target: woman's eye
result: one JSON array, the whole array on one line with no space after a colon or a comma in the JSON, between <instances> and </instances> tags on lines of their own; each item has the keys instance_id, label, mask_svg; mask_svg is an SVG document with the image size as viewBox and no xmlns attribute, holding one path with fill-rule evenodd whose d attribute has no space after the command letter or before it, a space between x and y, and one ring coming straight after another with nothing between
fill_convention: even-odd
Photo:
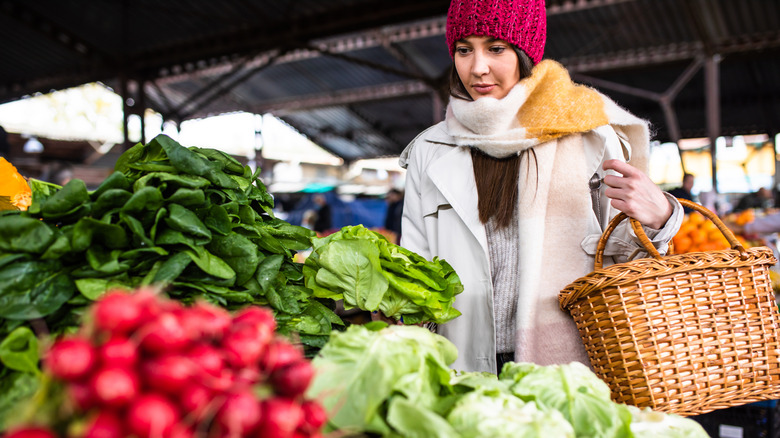
<instances>
[{"instance_id":1,"label":"woman's eye","mask_svg":"<svg viewBox=\"0 0 780 438\"><path fill-rule=\"evenodd\" d=\"M506 50L506 47L504 46L492 46L490 49L491 52L498 54L503 53L504 50Z\"/></svg>"},{"instance_id":2,"label":"woman's eye","mask_svg":"<svg viewBox=\"0 0 780 438\"><path fill-rule=\"evenodd\" d=\"M468 54L470 50L469 48L465 47L456 47L455 51L459 54L462 55Z\"/></svg>"}]
</instances>

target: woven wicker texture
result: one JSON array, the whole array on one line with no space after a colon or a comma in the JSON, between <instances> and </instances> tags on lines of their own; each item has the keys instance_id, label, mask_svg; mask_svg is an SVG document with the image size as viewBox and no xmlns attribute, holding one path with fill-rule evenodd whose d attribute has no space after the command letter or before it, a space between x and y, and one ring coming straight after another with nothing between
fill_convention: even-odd
<instances>
[{"instance_id":1,"label":"woven wicker texture","mask_svg":"<svg viewBox=\"0 0 780 438\"><path fill-rule=\"evenodd\" d=\"M599 253L595 271L571 283L559 295L560 306L573 316L596 374L610 385L614 401L685 416L699 414L752 402L780 398L780 343L777 338L780 320L767 269L777 262L769 248L761 247L745 250L716 216L697 204L681 199L684 205L695 209L714 221L732 244L730 250L690 253L662 257L653 249L637 221L632 221L632 226L646 248L656 258L645 258L602 268ZM609 235L625 216L621 214L614 218L602 236L598 252L602 252Z\"/></svg>"}]
</instances>

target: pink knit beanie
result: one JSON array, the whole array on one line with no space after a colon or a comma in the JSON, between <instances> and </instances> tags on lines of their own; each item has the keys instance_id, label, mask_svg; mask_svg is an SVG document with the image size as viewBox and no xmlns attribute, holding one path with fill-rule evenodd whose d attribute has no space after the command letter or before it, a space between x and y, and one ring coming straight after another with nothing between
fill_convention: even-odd
<instances>
[{"instance_id":1,"label":"pink knit beanie","mask_svg":"<svg viewBox=\"0 0 780 438\"><path fill-rule=\"evenodd\" d=\"M452 57L454 53L455 41L472 35L483 36L489 36L506 41L515 45L526 53L535 64L542 60L546 38L546 13L544 0L452 0L449 9L447 18L446 39Z\"/></svg>"}]
</instances>

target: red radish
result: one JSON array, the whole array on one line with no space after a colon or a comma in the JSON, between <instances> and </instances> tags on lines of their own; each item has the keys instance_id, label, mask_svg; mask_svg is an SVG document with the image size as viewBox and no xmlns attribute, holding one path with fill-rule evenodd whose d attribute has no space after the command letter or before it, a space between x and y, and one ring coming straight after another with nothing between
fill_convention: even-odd
<instances>
[{"instance_id":1,"label":"red radish","mask_svg":"<svg viewBox=\"0 0 780 438\"><path fill-rule=\"evenodd\" d=\"M265 352L260 359L260 367L263 372L270 374L276 370L292 363L303 360L304 356L301 349L291 344L287 341L281 338L277 338L269 344Z\"/></svg>"},{"instance_id":2,"label":"red radish","mask_svg":"<svg viewBox=\"0 0 780 438\"><path fill-rule=\"evenodd\" d=\"M179 403L181 406L183 412L194 415L195 419L198 420L208 413L209 405L214 396L213 392L199 384L192 384L183 388L178 396Z\"/></svg>"},{"instance_id":3,"label":"red radish","mask_svg":"<svg viewBox=\"0 0 780 438\"><path fill-rule=\"evenodd\" d=\"M23 428L19 428L7 431L3 438L58 438L53 432L46 428L42 427L25 427Z\"/></svg>"},{"instance_id":4,"label":"red radish","mask_svg":"<svg viewBox=\"0 0 780 438\"><path fill-rule=\"evenodd\" d=\"M231 316L226 310L212 306L202 302L198 302L181 313L182 323L187 331L191 334L195 334L200 337L204 337L212 339L221 339L227 331L232 323Z\"/></svg>"},{"instance_id":5,"label":"red radish","mask_svg":"<svg viewBox=\"0 0 780 438\"><path fill-rule=\"evenodd\" d=\"M194 364L186 357L176 354L168 354L148 359L140 365L140 373L147 388L155 391L159 391L174 394L190 382L193 377Z\"/></svg>"},{"instance_id":6,"label":"red radish","mask_svg":"<svg viewBox=\"0 0 780 438\"><path fill-rule=\"evenodd\" d=\"M262 375L257 367L246 367L238 370L235 374L235 381L237 385L251 386L261 382Z\"/></svg>"},{"instance_id":7,"label":"red radish","mask_svg":"<svg viewBox=\"0 0 780 438\"><path fill-rule=\"evenodd\" d=\"M135 398L139 392L139 380L133 371L123 367L110 366L98 370L93 376L90 382L91 389L94 394L97 401L104 403L110 406L119 407L124 406Z\"/></svg>"},{"instance_id":8,"label":"red radish","mask_svg":"<svg viewBox=\"0 0 780 438\"><path fill-rule=\"evenodd\" d=\"M97 353L102 364L107 366L110 365L128 367L132 367L138 362L138 345L133 341L125 337L120 335L111 338L98 348Z\"/></svg>"},{"instance_id":9,"label":"red radish","mask_svg":"<svg viewBox=\"0 0 780 438\"><path fill-rule=\"evenodd\" d=\"M301 421L303 414L301 407L298 403L292 400L284 398L272 398L263 401L263 418L261 424L261 431L263 436L278 438L287 438L292 437Z\"/></svg>"},{"instance_id":10,"label":"red radish","mask_svg":"<svg viewBox=\"0 0 780 438\"><path fill-rule=\"evenodd\" d=\"M277 369L270 377L271 382L277 394L280 394L289 397L295 397L302 396L308 387L314 375L314 369L309 362L301 360L285 366L281 369Z\"/></svg>"},{"instance_id":11,"label":"red radish","mask_svg":"<svg viewBox=\"0 0 780 438\"><path fill-rule=\"evenodd\" d=\"M328 417L326 412L322 405L315 401L311 400L306 400L301 403L302 415L301 423L299 424L298 429L309 435L319 431L327 421Z\"/></svg>"},{"instance_id":12,"label":"red radish","mask_svg":"<svg viewBox=\"0 0 780 438\"><path fill-rule=\"evenodd\" d=\"M184 328L179 318L172 312L166 312L159 315L154 319L142 326L140 330L142 338L141 343L143 349L153 354L167 352L174 352L183 350L189 343L191 338Z\"/></svg>"},{"instance_id":13,"label":"red radish","mask_svg":"<svg viewBox=\"0 0 780 438\"><path fill-rule=\"evenodd\" d=\"M94 305L93 312L95 319L94 323L97 329L114 333L126 333L134 330L144 322L143 302L131 294L119 290L115 290L107 293Z\"/></svg>"},{"instance_id":14,"label":"red radish","mask_svg":"<svg viewBox=\"0 0 780 438\"><path fill-rule=\"evenodd\" d=\"M199 344L194 347L185 354L185 357L191 361L197 369L198 373L205 372L212 376L219 376L225 366L225 362L222 353L216 348L207 344Z\"/></svg>"},{"instance_id":15,"label":"red radish","mask_svg":"<svg viewBox=\"0 0 780 438\"><path fill-rule=\"evenodd\" d=\"M207 376L203 379L203 385L215 392L225 392L237 386L237 379L234 371L225 367L219 375L215 377Z\"/></svg>"},{"instance_id":16,"label":"red radish","mask_svg":"<svg viewBox=\"0 0 780 438\"><path fill-rule=\"evenodd\" d=\"M74 337L68 337L56 341L44 358L46 366L52 375L64 380L76 380L86 375L94 367L96 356L94 350L90 342L86 339Z\"/></svg>"},{"instance_id":17,"label":"red radish","mask_svg":"<svg viewBox=\"0 0 780 438\"><path fill-rule=\"evenodd\" d=\"M83 436L85 438L123 438L125 435L122 423L117 414L113 412L105 410L100 410L97 414L91 421L87 427L86 431Z\"/></svg>"},{"instance_id":18,"label":"red radish","mask_svg":"<svg viewBox=\"0 0 780 438\"><path fill-rule=\"evenodd\" d=\"M70 401L72 401L76 408L82 411L86 411L95 406L96 402L95 396L88 381L84 382L79 381L77 382L69 382L66 388L67 396Z\"/></svg>"},{"instance_id":19,"label":"red radish","mask_svg":"<svg viewBox=\"0 0 780 438\"><path fill-rule=\"evenodd\" d=\"M179 413L173 403L166 398L158 394L151 393L142 395L132 402L128 410L126 420L126 424L130 431L140 438L162 437L167 436L180 419Z\"/></svg>"},{"instance_id":20,"label":"red radish","mask_svg":"<svg viewBox=\"0 0 780 438\"><path fill-rule=\"evenodd\" d=\"M167 438L193 438L195 435L193 431L189 428L185 426L180 424L175 424L171 430Z\"/></svg>"},{"instance_id":21,"label":"red radish","mask_svg":"<svg viewBox=\"0 0 780 438\"><path fill-rule=\"evenodd\" d=\"M250 306L239 311L233 318L233 324L235 325L247 323L253 325L259 325L267 327L273 333L276 328L276 322L272 311L268 308L256 306Z\"/></svg>"},{"instance_id":22,"label":"red radish","mask_svg":"<svg viewBox=\"0 0 780 438\"><path fill-rule=\"evenodd\" d=\"M256 327L248 325L234 326L226 335L223 339L222 346L227 359L230 364L237 368L249 366L256 364L265 349L270 336L264 338Z\"/></svg>"},{"instance_id":23,"label":"red radish","mask_svg":"<svg viewBox=\"0 0 780 438\"><path fill-rule=\"evenodd\" d=\"M224 404L220 408L215 418L218 423L232 436L245 435L255 430L260 423L262 414L260 403L250 391L227 394Z\"/></svg>"}]
</instances>

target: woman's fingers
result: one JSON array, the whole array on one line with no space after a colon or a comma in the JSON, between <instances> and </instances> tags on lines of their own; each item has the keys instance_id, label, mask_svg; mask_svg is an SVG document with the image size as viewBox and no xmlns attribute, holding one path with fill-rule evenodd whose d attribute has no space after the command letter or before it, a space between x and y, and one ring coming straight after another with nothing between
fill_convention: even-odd
<instances>
[{"instance_id":1,"label":"woman's fingers","mask_svg":"<svg viewBox=\"0 0 780 438\"><path fill-rule=\"evenodd\" d=\"M621 175L606 175L603 182L608 186L605 191L605 195L610 198L612 206L645 225L657 229L662 227L671 215L673 208L660 189L642 172L630 165L619 160L606 160L603 165L604 170L613 170Z\"/></svg>"}]
</instances>

